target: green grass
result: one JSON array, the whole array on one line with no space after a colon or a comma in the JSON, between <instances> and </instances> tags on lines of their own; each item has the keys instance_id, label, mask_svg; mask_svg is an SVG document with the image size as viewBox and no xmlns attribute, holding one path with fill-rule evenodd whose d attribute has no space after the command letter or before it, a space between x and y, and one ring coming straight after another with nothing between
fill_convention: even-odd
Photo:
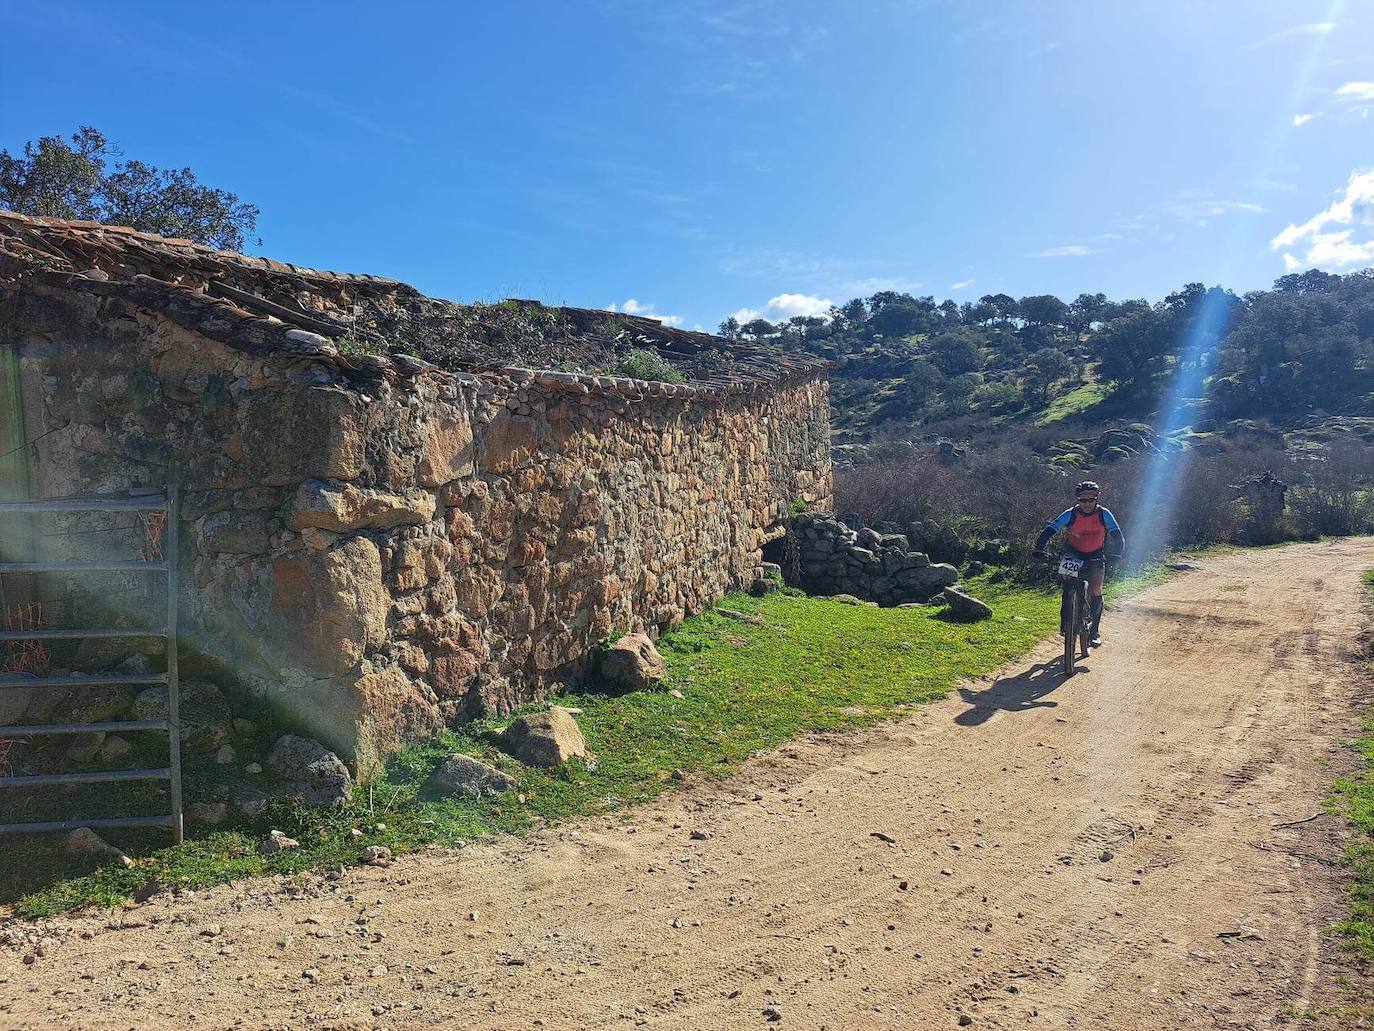
<instances>
[{"instance_id":1,"label":"green grass","mask_svg":"<svg viewBox=\"0 0 1374 1031\"><path fill-rule=\"evenodd\" d=\"M808 732L866 725L899 713L903 707L941 697L961 679L984 674L1024 653L1057 627L1057 598L1047 592L974 581L971 586L996 607L994 619L970 626L946 622L933 608L881 609L776 593L761 599L731 595L720 606L760 617L762 627L707 610L659 641L671 674L659 691L610 696L589 689L551 700L583 710L578 719L594 757L553 770L529 769L498 751L493 735L508 721L487 719L394 756L381 780L358 789L349 808L332 812L276 807L263 817L140 857L133 868L108 866L73 877L31 842L10 853L12 871L28 870L30 878L15 910L30 917L45 917L87 905L118 905L152 879L173 887L202 888L245 877L326 868L356 862L362 846L382 843L398 853L460 843L581 815L615 812L658 795L681 777L719 778L737 769L748 758ZM433 768L454 751L476 755L520 777L520 792L479 801L419 802L416 790ZM273 826L300 840L302 847L271 857L259 855L256 842Z\"/></svg>"},{"instance_id":2,"label":"green grass","mask_svg":"<svg viewBox=\"0 0 1374 1031\"><path fill-rule=\"evenodd\" d=\"M1035 425L1043 426L1081 415L1107 399L1111 392L1111 386L1103 382L1090 382L1054 398L1034 420Z\"/></svg>"},{"instance_id":3,"label":"green grass","mask_svg":"<svg viewBox=\"0 0 1374 1031\"><path fill-rule=\"evenodd\" d=\"M1350 776L1339 779L1334 786L1331 802L1334 808L1345 816L1352 828L1354 840L1345 854L1354 871L1349 917L1337 927L1362 957L1374 960L1374 712L1362 720L1362 734L1350 743L1363 760L1362 769ZM1374 569L1364 573L1364 583L1374 593Z\"/></svg>"}]
</instances>

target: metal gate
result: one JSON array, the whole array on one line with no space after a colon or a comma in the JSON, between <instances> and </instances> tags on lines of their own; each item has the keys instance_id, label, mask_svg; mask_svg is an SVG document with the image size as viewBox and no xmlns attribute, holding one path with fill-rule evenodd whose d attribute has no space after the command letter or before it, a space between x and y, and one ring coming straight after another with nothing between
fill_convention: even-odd
<instances>
[{"instance_id":1,"label":"metal gate","mask_svg":"<svg viewBox=\"0 0 1374 1031\"><path fill-rule=\"evenodd\" d=\"M0 562L0 574L76 574L90 572L133 572L165 577L166 595L165 622L160 626L128 628L10 629L0 631L0 642L156 637L166 640L166 672L124 675L62 676L0 675L0 690L92 687L118 685L167 686L168 709L166 718L99 722L0 726L0 739L22 737L107 732L166 731L169 741L169 763L166 768L121 770L0 777L0 789L20 789L53 785L158 780L168 781L171 813L144 817L98 818L0 824L0 833L26 833L126 827L169 827L175 844L183 841L183 824L180 759L177 624L177 489L174 483L163 493L117 496L0 502L0 514L164 512L165 534L161 558L126 561Z\"/></svg>"}]
</instances>

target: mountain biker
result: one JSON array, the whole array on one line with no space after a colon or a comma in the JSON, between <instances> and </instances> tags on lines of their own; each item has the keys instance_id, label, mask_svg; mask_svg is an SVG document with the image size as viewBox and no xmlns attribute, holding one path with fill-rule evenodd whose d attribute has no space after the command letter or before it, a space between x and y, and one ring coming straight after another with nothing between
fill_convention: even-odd
<instances>
[{"instance_id":1,"label":"mountain biker","mask_svg":"<svg viewBox=\"0 0 1374 1031\"><path fill-rule=\"evenodd\" d=\"M1100 488L1096 482L1089 480L1078 483L1075 488L1076 504L1059 515L1042 530L1034 545L1034 552L1049 558L1045 546L1057 532L1067 530L1064 553L1083 560L1089 584L1091 623L1091 647L1101 647L1100 625L1103 609L1103 586L1106 560L1120 558L1124 551L1124 536L1112 512L1099 504Z\"/></svg>"}]
</instances>

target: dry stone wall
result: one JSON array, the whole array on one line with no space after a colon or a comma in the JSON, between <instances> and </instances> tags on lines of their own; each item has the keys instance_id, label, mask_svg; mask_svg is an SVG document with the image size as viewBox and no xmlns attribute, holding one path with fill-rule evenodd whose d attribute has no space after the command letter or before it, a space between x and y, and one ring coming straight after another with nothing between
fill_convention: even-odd
<instances>
[{"instance_id":1,"label":"dry stone wall","mask_svg":"<svg viewBox=\"0 0 1374 1031\"><path fill-rule=\"evenodd\" d=\"M827 514L807 512L795 517L787 544L794 552L794 561L787 561L786 546L776 549L799 584L813 594L847 594L889 605L925 600L957 582L959 573L953 565L931 562L927 554L912 550L905 535L879 532L866 526L856 529Z\"/></svg>"},{"instance_id":2,"label":"dry stone wall","mask_svg":"<svg viewBox=\"0 0 1374 1031\"><path fill-rule=\"evenodd\" d=\"M789 506L796 500L829 505L828 385L815 371L737 393L519 370L469 376L426 367L360 381L302 334L296 353L228 346L120 292L42 285L0 295L0 345L18 348L32 495L57 496L161 485L171 471L183 485L183 670L215 678L268 700L367 774L394 748L476 713L507 710L578 674L596 642L614 633L666 628L755 576L764 542L781 533ZM96 595L76 595L59 583L38 584L57 622L104 605L112 618L135 618L116 602L126 584L113 578ZM70 538L29 541L53 558L77 546Z\"/></svg>"}]
</instances>

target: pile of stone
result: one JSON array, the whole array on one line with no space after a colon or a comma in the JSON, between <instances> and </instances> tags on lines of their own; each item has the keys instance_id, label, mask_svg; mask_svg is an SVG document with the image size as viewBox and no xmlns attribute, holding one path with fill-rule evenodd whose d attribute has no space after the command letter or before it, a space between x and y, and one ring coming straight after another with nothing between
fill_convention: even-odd
<instances>
[{"instance_id":1,"label":"pile of stone","mask_svg":"<svg viewBox=\"0 0 1374 1031\"><path fill-rule=\"evenodd\" d=\"M925 553L912 550L905 534L883 533L868 527L855 529L825 513L802 513L792 520L791 534L798 551L799 586L811 594L849 594L885 605L895 605L930 598L958 581L958 572L953 565L932 562Z\"/></svg>"}]
</instances>

